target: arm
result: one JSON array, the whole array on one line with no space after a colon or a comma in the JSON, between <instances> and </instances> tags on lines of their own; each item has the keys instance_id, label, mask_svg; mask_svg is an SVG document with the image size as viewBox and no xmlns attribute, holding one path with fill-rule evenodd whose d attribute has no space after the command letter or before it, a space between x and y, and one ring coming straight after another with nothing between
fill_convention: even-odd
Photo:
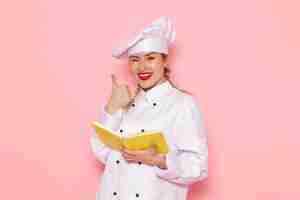
<instances>
[{"instance_id":1,"label":"arm","mask_svg":"<svg viewBox=\"0 0 300 200\"><path fill-rule=\"evenodd\" d=\"M207 137L203 122L203 117L201 112L197 104L194 99L190 96L186 96L184 100L183 99L183 104L177 107L179 115L176 118L174 127L172 130L171 137L173 141L177 146L176 150L171 150L166 156L166 163L167 169L162 169L155 166L156 174L160 177L171 182L185 185L189 185L196 182L207 178L208 174L208 154Z\"/></svg>"},{"instance_id":2,"label":"arm","mask_svg":"<svg viewBox=\"0 0 300 200\"><path fill-rule=\"evenodd\" d=\"M121 108L111 114L104 109L106 108L102 108L100 115L100 119L99 121L105 126L115 131L119 128L120 124L122 119L123 111ZM94 132L90 139L90 143L91 149L94 155L98 160L104 164L106 164L107 159L109 154L112 150L108 147L103 144L99 139L95 132Z\"/></svg>"}]
</instances>

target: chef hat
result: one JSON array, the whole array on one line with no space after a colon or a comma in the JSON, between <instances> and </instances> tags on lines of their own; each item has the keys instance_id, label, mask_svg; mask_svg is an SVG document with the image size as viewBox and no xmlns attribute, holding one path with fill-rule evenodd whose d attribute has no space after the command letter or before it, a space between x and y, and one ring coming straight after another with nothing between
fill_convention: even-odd
<instances>
[{"instance_id":1,"label":"chef hat","mask_svg":"<svg viewBox=\"0 0 300 200\"><path fill-rule=\"evenodd\" d=\"M168 17L164 16L156 20L139 32L132 38L128 41L124 43L117 48L113 50L112 56L118 58L122 57L126 52L128 56L129 55L140 53L155 52L168 54L168 48L170 44L174 42L176 33L175 33L173 25L171 21Z\"/></svg>"}]
</instances>

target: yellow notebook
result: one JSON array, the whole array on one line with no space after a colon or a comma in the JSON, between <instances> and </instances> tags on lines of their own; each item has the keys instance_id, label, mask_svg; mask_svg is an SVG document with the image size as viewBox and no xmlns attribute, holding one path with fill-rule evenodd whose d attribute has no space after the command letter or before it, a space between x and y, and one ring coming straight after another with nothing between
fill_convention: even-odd
<instances>
[{"instance_id":1,"label":"yellow notebook","mask_svg":"<svg viewBox=\"0 0 300 200\"><path fill-rule=\"evenodd\" d=\"M156 131L140 132L133 136L122 137L120 136L116 133L108 128L103 126L100 122L94 121L90 124L95 130L100 140L106 145L114 149L119 150L123 147L124 147L130 150L145 150L151 147L155 148L157 153L161 154L165 154L169 151L167 143L162 133Z\"/></svg>"}]
</instances>

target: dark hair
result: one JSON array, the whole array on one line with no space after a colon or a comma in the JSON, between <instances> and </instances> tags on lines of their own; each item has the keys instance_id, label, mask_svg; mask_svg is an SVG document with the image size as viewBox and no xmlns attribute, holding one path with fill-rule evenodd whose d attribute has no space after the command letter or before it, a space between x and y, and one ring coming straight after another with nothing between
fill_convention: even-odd
<instances>
[{"instance_id":1,"label":"dark hair","mask_svg":"<svg viewBox=\"0 0 300 200\"><path fill-rule=\"evenodd\" d=\"M172 81L170 78L170 74L171 72L170 68L166 67L164 67L164 75L166 79L170 82L172 86L180 91L191 95L191 92L188 91L183 89L178 88ZM163 53L161 53L162 56L165 61L168 57L168 55Z\"/></svg>"}]
</instances>

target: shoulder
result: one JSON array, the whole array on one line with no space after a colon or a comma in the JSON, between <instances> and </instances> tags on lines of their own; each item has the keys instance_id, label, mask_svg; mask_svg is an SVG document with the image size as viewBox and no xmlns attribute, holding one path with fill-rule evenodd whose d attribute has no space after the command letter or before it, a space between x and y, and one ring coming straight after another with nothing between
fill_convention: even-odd
<instances>
[{"instance_id":1,"label":"shoulder","mask_svg":"<svg viewBox=\"0 0 300 200\"><path fill-rule=\"evenodd\" d=\"M196 97L192 95L181 91L176 91L177 95L179 99L176 104L174 108L175 115L174 124L176 124L177 128L180 127L188 127L191 131L193 128L194 126L195 130L200 130L203 125L202 122L204 120L204 116L201 108Z\"/></svg>"},{"instance_id":2,"label":"shoulder","mask_svg":"<svg viewBox=\"0 0 300 200\"><path fill-rule=\"evenodd\" d=\"M198 101L198 99L194 96L190 94L179 90L175 88L174 89L174 95L176 99L177 99L176 104L177 109L183 110L181 109L188 110L196 110L200 111L200 107Z\"/></svg>"}]
</instances>

